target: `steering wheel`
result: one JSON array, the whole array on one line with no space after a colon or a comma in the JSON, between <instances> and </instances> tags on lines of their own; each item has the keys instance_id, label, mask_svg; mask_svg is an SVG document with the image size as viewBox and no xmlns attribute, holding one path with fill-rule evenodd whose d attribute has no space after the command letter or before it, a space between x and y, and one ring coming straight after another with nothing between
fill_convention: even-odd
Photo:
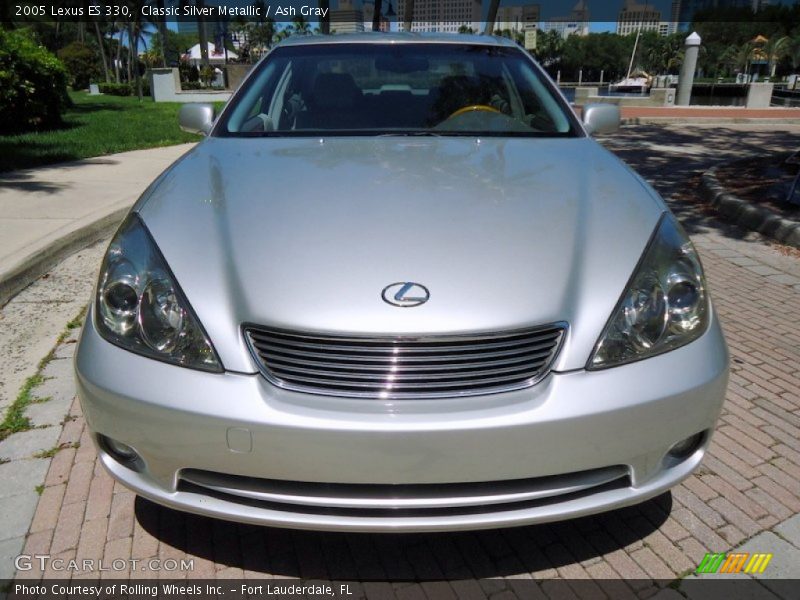
<instances>
[{"instance_id":1,"label":"steering wheel","mask_svg":"<svg viewBox=\"0 0 800 600\"><path fill-rule=\"evenodd\" d=\"M495 113L499 114L503 114L501 111L489 105L476 104L474 105L468 105L461 108L449 115L446 120L451 119L457 116L470 112L481 111Z\"/></svg>"}]
</instances>

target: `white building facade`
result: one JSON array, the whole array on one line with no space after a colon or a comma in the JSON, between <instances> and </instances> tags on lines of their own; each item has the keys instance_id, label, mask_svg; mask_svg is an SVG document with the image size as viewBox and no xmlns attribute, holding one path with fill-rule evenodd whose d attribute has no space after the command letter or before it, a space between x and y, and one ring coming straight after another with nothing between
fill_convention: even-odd
<instances>
[{"instance_id":1,"label":"white building facade","mask_svg":"<svg viewBox=\"0 0 800 600\"><path fill-rule=\"evenodd\" d=\"M481 31L481 5L480 0L414 0L413 20L411 28L411 32L448 32L457 33L461 27L471 28L476 33ZM397 18L402 27L405 10L405 0L398 0L397 9Z\"/></svg>"}]
</instances>

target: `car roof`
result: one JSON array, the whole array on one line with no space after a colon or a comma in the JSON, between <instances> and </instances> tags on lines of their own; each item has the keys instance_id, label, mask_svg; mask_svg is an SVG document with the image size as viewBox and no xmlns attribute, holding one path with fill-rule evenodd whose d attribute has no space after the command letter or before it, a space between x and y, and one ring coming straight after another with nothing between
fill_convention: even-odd
<instances>
[{"instance_id":1,"label":"car roof","mask_svg":"<svg viewBox=\"0 0 800 600\"><path fill-rule=\"evenodd\" d=\"M279 43L278 46L287 46L325 44L345 44L349 43L368 44L391 43L389 44L410 43L462 44L519 47L516 43L509 39L497 36L447 33L385 32L366 32L362 33L325 35L292 35Z\"/></svg>"}]
</instances>

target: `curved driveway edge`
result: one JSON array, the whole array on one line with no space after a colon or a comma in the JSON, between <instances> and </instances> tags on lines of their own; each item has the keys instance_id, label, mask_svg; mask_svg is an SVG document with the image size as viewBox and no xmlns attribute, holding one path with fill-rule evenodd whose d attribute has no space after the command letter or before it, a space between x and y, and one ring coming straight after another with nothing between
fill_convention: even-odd
<instances>
[{"instance_id":1,"label":"curved driveway edge","mask_svg":"<svg viewBox=\"0 0 800 600\"><path fill-rule=\"evenodd\" d=\"M0 173L0 306L68 255L105 236L113 230L133 203L155 177L194 145L181 145L134 151L31 169Z\"/></svg>"},{"instance_id":2,"label":"curved driveway edge","mask_svg":"<svg viewBox=\"0 0 800 600\"><path fill-rule=\"evenodd\" d=\"M715 167L705 172L702 176L700 190L706 200L715 207L721 216L745 228L756 231L787 245L800 248L800 223L783 217L768 208L754 205L730 192L720 182L716 174L719 167Z\"/></svg>"}]
</instances>

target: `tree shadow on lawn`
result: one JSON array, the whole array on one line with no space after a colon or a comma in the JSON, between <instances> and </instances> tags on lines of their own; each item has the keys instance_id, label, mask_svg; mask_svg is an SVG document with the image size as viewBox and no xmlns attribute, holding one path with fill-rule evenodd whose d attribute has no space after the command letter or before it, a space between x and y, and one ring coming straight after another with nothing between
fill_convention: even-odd
<instances>
[{"instance_id":1,"label":"tree shadow on lawn","mask_svg":"<svg viewBox=\"0 0 800 600\"><path fill-rule=\"evenodd\" d=\"M188 554L227 566L282 577L337 580L426 581L449 579L479 579L520 575L563 567L625 549L629 546L642 547L641 540L656 531L666 520L672 509L672 495L667 493L638 505L601 514L562 522L506 529L447 533L346 533L302 531L239 524L176 511L137 497L135 505L135 517L145 530L163 543Z\"/></svg>"},{"instance_id":2,"label":"tree shadow on lawn","mask_svg":"<svg viewBox=\"0 0 800 600\"><path fill-rule=\"evenodd\" d=\"M25 191L34 192L39 191L54 192L65 187L60 184L52 184L42 181L31 181L33 175L22 172L29 169L49 169L72 168L84 162L95 164L116 164L118 161L108 159L102 156L86 158L74 152L64 149L65 145L44 141L38 141L31 143L13 143L0 139L0 188L13 188Z\"/></svg>"},{"instance_id":3,"label":"tree shadow on lawn","mask_svg":"<svg viewBox=\"0 0 800 600\"><path fill-rule=\"evenodd\" d=\"M129 110L133 107L137 107L140 105L125 105L97 102L85 103L75 104L67 110L67 114L87 114L95 112L107 111L112 112L123 112Z\"/></svg>"}]
</instances>

